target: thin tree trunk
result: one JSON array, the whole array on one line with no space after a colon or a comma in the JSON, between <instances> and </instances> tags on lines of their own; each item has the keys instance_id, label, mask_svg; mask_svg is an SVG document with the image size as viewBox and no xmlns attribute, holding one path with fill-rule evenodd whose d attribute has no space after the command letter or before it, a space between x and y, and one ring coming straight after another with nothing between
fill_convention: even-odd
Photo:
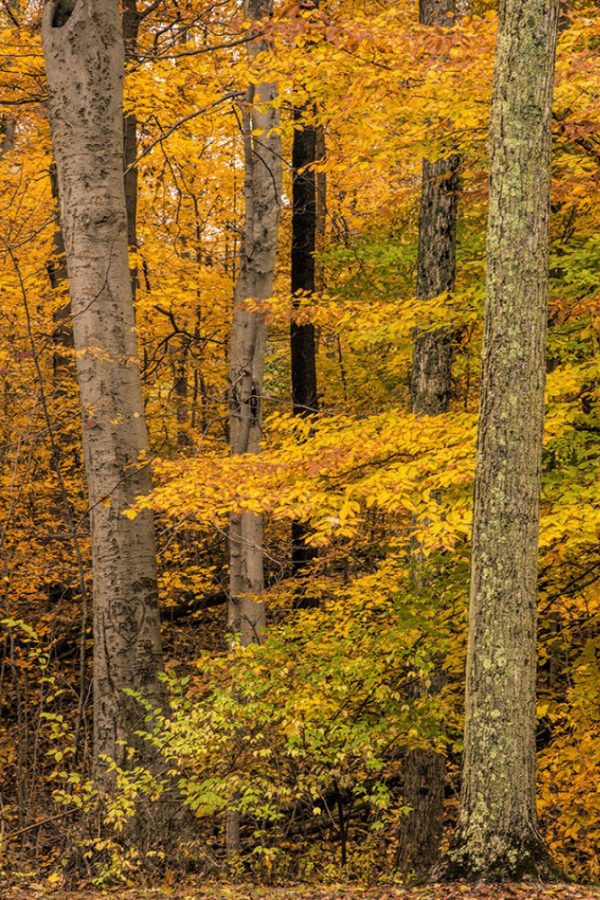
<instances>
[{"instance_id":1,"label":"thin tree trunk","mask_svg":"<svg viewBox=\"0 0 600 900\"><path fill-rule=\"evenodd\" d=\"M247 308L245 300L266 300L272 296L279 220L281 183L281 145L278 131L279 115L272 103L278 93L274 83L261 83L249 88L243 115L245 217L238 278L235 291L230 356L230 434L232 454L258 453L262 431L263 378L266 342L265 314ZM246 512L231 516L229 536L230 580L228 621L230 633L244 645L263 641L266 625L265 608L260 596L264 588L263 522L261 516ZM227 814L226 831L227 854L231 860L240 852L240 821L238 811L232 810ZM272 14L272 0L246 0L245 16L256 23ZM247 45L249 61L269 48L268 39L258 37Z\"/></svg>"},{"instance_id":2,"label":"thin tree trunk","mask_svg":"<svg viewBox=\"0 0 600 900\"><path fill-rule=\"evenodd\" d=\"M261 438L263 377L266 339L265 315L246 308L245 300L266 300L272 295L279 219L281 171L280 138L277 129L279 116L272 103L276 96L276 85L262 82L249 90L247 107L244 113L245 174L245 222L239 274L235 293L230 362L231 396L231 449L233 454L258 453ZM248 512L233 517L230 537L231 567L230 597L231 603L230 623L244 644L261 641L265 627L264 604L254 599L264 588L262 518ZM272 14L272 0L247 0L246 15L253 22ZM248 44L249 61L269 47L265 38L258 38Z\"/></svg>"},{"instance_id":3,"label":"thin tree trunk","mask_svg":"<svg viewBox=\"0 0 600 900\"><path fill-rule=\"evenodd\" d=\"M319 292L323 291L325 287L325 279L323 262L319 256L325 245L327 213L327 177L325 171L316 171L316 224L315 247L317 255L315 262L315 290ZM317 162L323 162L326 156L325 131L323 125L316 128L316 158Z\"/></svg>"},{"instance_id":4,"label":"thin tree trunk","mask_svg":"<svg viewBox=\"0 0 600 900\"><path fill-rule=\"evenodd\" d=\"M423 160L419 229L418 264L416 292L419 299L428 301L454 288L456 262L456 232L459 156L453 155L448 158L434 161ZM404 802L412 810L401 820L397 860L400 871L422 878L428 874L438 857L443 825L444 790L446 765L444 755L431 750L417 748L407 751L404 772ZM431 332L415 330L411 376L411 409L416 415L433 416L448 411L451 394L451 368L453 352L453 335L446 328ZM420 23L450 25L456 13L454 0L420 0ZM437 671L430 690L439 690L444 680L442 672ZM415 699L427 690L422 682L417 682L413 692ZM415 564L418 580L419 548L415 547Z\"/></svg>"},{"instance_id":5,"label":"thin tree trunk","mask_svg":"<svg viewBox=\"0 0 600 900\"><path fill-rule=\"evenodd\" d=\"M500 3L491 118L490 191L488 228L486 306L482 367L482 386L475 484L462 796L458 829L446 875L488 880L517 880L529 876L545 879L554 872L537 825L535 801L535 728L536 624L540 475L544 409L545 350L548 289L548 237L551 140L550 129L558 0L504 0Z\"/></svg>"},{"instance_id":6,"label":"thin tree trunk","mask_svg":"<svg viewBox=\"0 0 600 900\"><path fill-rule=\"evenodd\" d=\"M2 157L13 150L15 145L16 127L16 120L11 116L3 114L0 117L0 157Z\"/></svg>"},{"instance_id":7,"label":"thin tree trunk","mask_svg":"<svg viewBox=\"0 0 600 900\"><path fill-rule=\"evenodd\" d=\"M453 155L448 158L432 162L424 160L422 166L422 181L418 257L417 298L424 300L432 299L453 289L455 277L455 254L459 155ZM451 394L451 371L454 337L446 328L433 331L416 331L412 360L411 387L412 412L422 415L435 415L448 411Z\"/></svg>"},{"instance_id":8,"label":"thin tree trunk","mask_svg":"<svg viewBox=\"0 0 600 900\"><path fill-rule=\"evenodd\" d=\"M144 722L144 709L123 691L133 689L154 705L164 706L164 690L158 676L162 666L153 518L148 510L131 519L124 515L138 497L150 491L149 448L142 396L127 249L127 222L123 175L123 123L122 100L124 53L117 0L52 0L45 7L42 31L49 94L48 109L58 174L61 216L69 276L75 350L83 416L83 439L91 516L94 599L94 756L96 775L101 785L111 784L103 754L123 765L127 762L122 740L139 747L138 761L151 763L150 752L134 735Z\"/></svg>"},{"instance_id":9,"label":"thin tree trunk","mask_svg":"<svg viewBox=\"0 0 600 900\"><path fill-rule=\"evenodd\" d=\"M315 293L317 214L316 174L313 167L317 157L317 127L311 124L301 124L306 108L296 108L293 114L297 126L294 131L292 153L292 237L291 260L291 287L295 311L299 308L301 298ZM292 398L293 414L303 417L314 415L318 410L315 330L312 322L298 322L293 319L290 330ZM306 542L306 527L303 523L294 521L292 525L292 573L298 577L314 557L315 549ZM308 605L305 596L299 596L296 605L301 608Z\"/></svg>"},{"instance_id":10,"label":"thin tree trunk","mask_svg":"<svg viewBox=\"0 0 600 900\"><path fill-rule=\"evenodd\" d=\"M453 155L448 158L434 161L423 160L418 255L417 298L424 300L432 299L454 288L457 201L459 156ZM413 353L411 380L412 409L416 414L433 415L447 411L450 402L453 337L445 328L432 332L416 332ZM420 0L419 9L420 23L426 25L451 25L457 12L455 0Z\"/></svg>"},{"instance_id":11,"label":"thin tree trunk","mask_svg":"<svg viewBox=\"0 0 600 900\"><path fill-rule=\"evenodd\" d=\"M66 294L64 302L55 311L53 317L54 326L52 337L54 346L53 363L53 369L55 388L59 393L64 393L63 379L70 381L74 376L74 366L72 354L73 344L73 335L69 297ZM66 290L67 278L67 271L64 242L59 211L58 182L55 163L50 166L50 177L53 197L57 205L57 211L55 216L53 236L53 255L48 264L48 274L52 291L59 291Z\"/></svg>"},{"instance_id":12,"label":"thin tree trunk","mask_svg":"<svg viewBox=\"0 0 600 900\"><path fill-rule=\"evenodd\" d=\"M136 252L138 247L137 236L138 173L135 163L137 155L137 117L134 112L129 112L123 119L124 143L125 197L127 216L127 229L128 247L131 252ZM137 51L140 17L137 7L137 0L123 0L122 16L125 57L127 63L135 58ZM132 286L134 297L138 286L138 279L137 266L133 265L131 269Z\"/></svg>"}]
</instances>

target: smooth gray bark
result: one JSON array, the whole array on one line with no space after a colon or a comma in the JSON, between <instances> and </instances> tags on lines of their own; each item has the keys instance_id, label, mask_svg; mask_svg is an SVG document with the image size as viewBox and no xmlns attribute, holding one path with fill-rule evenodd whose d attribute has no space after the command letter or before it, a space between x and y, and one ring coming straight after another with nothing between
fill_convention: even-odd
<instances>
[{"instance_id":1,"label":"smooth gray bark","mask_svg":"<svg viewBox=\"0 0 600 900\"><path fill-rule=\"evenodd\" d=\"M246 308L245 300L266 300L272 296L279 220L281 181L281 144L278 130L279 114L272 104L277 92L275 83L260 83L249 89L244 115L245 176L244 184L245 216L239 275L235 293L230 358L231 450L233 454L258 453L261 436L264 362L266 342L265 315ZM255 599L264 589L262 518L250 512L232 516L230 531L230 601L229 624L232 632L239 635L243 644L261 641L265 630L265 604ZM272 14L272 0L247 0L245 11L248 20L258 21ZM258 38L248 44L249 61L268 48L267 39Z\"/></svg>"},{"instance_id":2,"label":"smooth gray bark","mask_svg":"<svg viewBox=\"0 0 600 900\"><path fill-rule=\"evenodd\" d=\"M266 344L265 314L247 308L245 300L266 300L272 296L278 233L281 186L281 143L278 131L279 113L272 103L278 93L274 83L259 83L249 88L243 114L245 218L240 253L240 267L235 291L230 354L230 429L232 454L259 453L262 432L263 379ZM263 522L261 516L248 512L231 515L229 533L230 580L229 590L228 623L230 635L245 645L263 642L266 626L265 608L260 596L264 588ZM233 860L241 849L239 812L230 809L226 817L226 845L229 859ZM256 23L272 14L273 0L245 0L245 16ZM257 38L246 45L249 62L270 47L266 38Z\"/></svg>"},{"instance_id":3,"label":"smooth gray bark","mask_svg":"<svg viewBox=\"0 0 600 900\"><path fill-rule=\"evenodd\" d=\"M127 761L121 740L137 745L142 762L151 762L146 745L135 738L135 731L143 725L143 709L123 691L132 688L157 707L164 704L164 691L158 676L162 665L153 518L149 510L130 520L123 512L150 490L149 449L143 403L128 258L127 220L123 176L123 39L117 0L50 0L45 7L42 34L49 93L48 106L58 178L62 226L69 277L74 341L83 418L83 440L91 519L94 611L94 753L96 774L101 784L108 781L103 754L123 765Z\"/></svg>"}]
</instances>

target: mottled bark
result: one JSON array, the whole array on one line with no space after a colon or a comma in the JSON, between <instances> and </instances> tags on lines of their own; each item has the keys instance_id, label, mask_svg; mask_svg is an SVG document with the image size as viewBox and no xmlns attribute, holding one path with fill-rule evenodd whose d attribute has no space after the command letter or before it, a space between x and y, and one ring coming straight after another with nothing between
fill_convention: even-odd
<instances>
[{"instance_id":1,"label":"mottled bark","mask_svg":"<svg viewBox=\"0 0 600 900\"><path fill-rule=\"evenodd\" d=\"M449 158L433 162L423 161L418 255L417 298L425 300L432 299L453 289L455 277L455 252L459 157L454 155ZM412 410L418 414L434 415L447 411L451 393L451 367L453 351L453 334L445 328L432 331L417 331L414 340L411 380Z\"/></svg>"},{"instance_id":2,"label":"mottled bark","mask_svg":"<svg viewBox=\"0 0 600 900\"><path fill-rule=\"evenodd\" d=\"M58 176L61 216L69 277L74 339L83 416L83 438L91 520L94 597L94 753L96 774L101 784L109 783L103 754L124 765L126 758L122 740L138 746L141 761L150 762L147 746L135 739L135 731L143 725L143 709L123 691L132 688L158 707L164 704L164 691L158 676L162 666L153 519L148 510L131 520L123 514L139 496L149 493L148 441L142 397L127 247L127 226L123 174L123 117L122 100L124 52L117 0L50 0L45 7L42 31L49 94L48 109Z\"/></svg>"},{"instance_id":3,"label":"mottled bark","mask_svg":"<svg viewBox=\"0 0 600 900\"><path fill-rule=\"evenodd\" d=\"M281 163L280 137L276 130L279 122L278 110L272 104L277 92L274 83L259 83L249 90L244 116L245 178L244 182L245 218L238 279L235 294L230 357L231 405L231 450L233 454L258 453L261 436L264 362L266 337L265 313L248 310L245 300L266 300L272 296L280 205ZM265 605L257 599L264 587L262 517L249 513L232 516L230 531L230 629L239 635L243 644L262 641L265 629ZM246 0L245 14L249 20L256 22L272 14L272 0ZM249 61L270 47L266 38L257 38L248 44Z\"/></svg>"},{"instance_id":4,"label":"mottled bark","mask_svg":"<svg viewBox=\"0 0 600 900\"><path fill-rule=\"evenodd\" d=\"M486 302L479 429L475 482L470 614L467 666L465 742L460 819L446 874L484 880L519 880L527 875L546 879L553 871L537 826L535 802L535 705L537 568L540 477L544 406L545 350L548 289L548 236L551 140L550 126L558 0L504 0L500 3L491 120Z\"/></svg>"},{"instance_id":5,"label":"mottled bark","mask_svg":"<svg viewBox=\"0 0 600 900\"><path fill-rule=\"evenodd\" d=\"M455 276L455 250L459 156L453 155L448 158L434 161L423 160L418 253L417 298L424 300L432 299L453 289ZM445 328L433 332L415 331L411 377L412 409L418 414L433 415L447 411L450 399L453 337ZM459 12L455 0L420 0L419 7L420 23L426 25L451 25Z\"/></svg>"},{"instance_id":6,"label":"mottled bark","mask_svg":"<svg viewBox=\"0 0 600 900\"><path fill-rule=\"evenodd\" d=\"M423 162L418 261L417 296L422 299L431 299L454 286L457 200L459 157L454 156L437 162ZM398 864L401 871L411 872L418 877L425 876L437 859L443 824L445 761L441 754L420 747L407 753L404 776L404 801L412 810L400 824ZM411 389L412 411L418 415L436 415L448 411L451 393L451 368L453 349L453 334L441 329L431 332L416 332L414 339ZM415 548L415 567L419 566L419 550ZM417 684L416 693L425 689Z\"/></svg>"},{"instance_id":7,"label":"mottled bark","mask_svg":"<svg viewBox=\"0 0 600 900\"><path fill-rule=\"evenodd\" d=\"M453 0L419 0L419 20L421 24L430 25L447 25L451 24L455 15L464 11L460 7L460 3Z\"/></svg>"},{"instance_id":8,"label":"mottled bark","mask_svg":"<svg viewBox=\"0 0 600 900\"><path fill-rule=\"evenodd\" d=\"M262 430L263 378L266 341L265 314L247 308L245 300L266 300L272 296L279 220L281 184L281 144L278 132L279 113L272 103L278 93L274 83L260 83L249 88L243 114L245 212L238 278L235 291L230 354L230 437L232 454L259 453ZM230 634L244 645L263 641L266 625L265 608L260 596L264 588L263 522L261 516L246 512L231 515L229 534L230 573L228 623ZM228 857L233 860L241 849L239 812L230 809L226 818L226 844ZM273 0L245 0L245 16L256 23L272 14ZM270 49L266 38L256 38L247 45L249 63L257 54Z\"/></svg>"},{"instance_id":9,"label":"mottled bark","mask_svg":"<svg viewBox=\"0 0 600 900\"><path fill-rule=\"evenodd\" d=\"M399 832L397 864L400 871L417 879L421 879L427 876L438 858L440 841L442 836L446 762L443 754L424 748L415 748L407 752L404 767L404 785L403 792L404 802L411 810L401 821ZM431 690L439 690L443 681L442 673L438 673ZM425 692L425 686L417 684L413 693L414 700Z\"/></svg>"},{"instance_id":10,"label":"mottled bark","mask_svg":"<svg viewBox=\"0 0 600 900\"><path fill-rule=\"evenodd\" d=\"M420 207L416 294L420 300L430 300L454 288L456 262L456 233L459 156L453 155L448 158L434 161L423 160ZM404 770L404 801L411 810L400 823L397 861L399 870L418 878L426 876L438 858L443 825L445 774L445 757L441 754L423 747L407 751ZM418 415L437 415L448 411L451 394L451 369L453 350L453 335L449 330L421 331L417 329L414 335L411 381L411 410ZM420 23L451 25L456 12L454 0L420 0ZM414 552L415 581L420 582L420 549L415 545ZM413 687L414 700L428 691L420 679ZM430 690L439 690L444 680L442 672L438 670Z\"/></svg>"}]
</instances>

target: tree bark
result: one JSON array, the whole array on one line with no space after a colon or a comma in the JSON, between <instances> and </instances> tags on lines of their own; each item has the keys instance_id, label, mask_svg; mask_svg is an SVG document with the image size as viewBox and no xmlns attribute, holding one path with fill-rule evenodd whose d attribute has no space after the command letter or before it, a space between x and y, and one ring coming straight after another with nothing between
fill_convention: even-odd
<instances>
[{"instance_id":1,"label":"tree bark","mask_svg":"<svg viewBox=\"0 0 600 900\"><path fill-rule=\"evenodd\" d=\"M434 161L423 160L418 252L417 297L423 300L432 299L454 288L457 201L459 156L454 154L448 158ZM447 411L450 402L453 337L445 328L432 332L416 332L414 338L411 383L412 410L417 414L434 415ZM420 0L419 9L420 23L426 25L451 25L457 12L455 0Z\"/></svg>"},{"instance_id":2,"label":"tree bark","mask_svg":"<svg viewBox=\"0 0 600 900\"><path fill-rule=\"evenodd\" d=\"M316 175L313 167L317 157L317 127L311 124L301 124L306 108L295 108L294 119L298 126L294 129L292 152L292 233L291 264L291 286L294 310L299 308L301 298L314 293L316 269L315 255L317 227L317 208ZM311 322L298 322L293 319L290 329L292 398L293 413L304 418L318 412L315 329ZM306 542L306 526L301 522L292 522L292 574L298 577L314 557L316 551ZM305 596L300 596L295 604L300 608L308 605Z\"/></svg>"},{"instance_id":3,"label":"tree bark","mask_svg":"<svg viewBox=\"0 0 600 900\"><path fill-rule=\"evenodd\" d=\"M272 102L278 94L274 83L261 83L249 89L243 120L245 160L245 218L238 279L235 293L230 358L231 450L233 454L258 453L261 436L264 362L266 341L265 316L263 312L248 310L246 300L266 300L272 296L280 208L281 150L278 128L279 114ZM230 529L230 595L229 628L245 644L262 641L265 629L265 605L256 598L264 589L262 517L245 512L232 517ZM245 13L250 21L257 22L272 14L272 0L246 0ZM263 36L248 43L249 62L269 48L269 42Z\"/></svg>"},{"instance_id":4,"label":"tree bark","mask_svg":"<svg viewBox=\"0 0 600 900\"><path fill-rule=\"evenodd\" d=\"M249 88L242 118L244 150L244 225L240 251L240 266L235 290L230 355L230 437L232 454L259 453L262 430L263 377L266 343L265 312L248 309L246 300L267 300L272 296L279 221L281 185L281 143L278 131L279 115L273 103L278 91L274 83L259 83ZM245 645L263 642L266 628L265 608L260 596L264 588L263 521L260 515L244 512L231 514L229 533L230 580L229 585L228 624L230 635ZM226 845L228 858L233 862L241 849L239 812L233 808L226 815ZM253 23L272 15L273 0L245 0L245 15ZM257 55L269 49L269 42L265 37L251 40L246 47L250 65Z\"/></svg>"},{"instance_id":5,"label":"tree bark","mask_svg":"<svg viewBox=\"0 0 600 900\"><path fill-rule=\"evenodd\" d=\"M74 340L83 416L83 439L90 506L94 592L94 764L99 784L109 787L110 781L103 755L125 766L126 752L121 740L138 747L138 760L150 764L150 751L134 735L144 722L144 709L123 691L133 689L155 706L164 706L165 694L158 676L162 666L153 518L149 510L130 520L124 514L138 496L150 491L149 450L142 395L128 258L127 225L123 173L123 114L122 101L124 50L117 0L50 0L45 7L42 31L49 94L48 109L58 175L61 216L69 277Z\"/></svg>"},{"instance_id":6,"label":"tree bark","mask_svg":"<svg viewBox=\"0 0 600 900\"><path fill-rule=\"evenodd\" d=\"M455 256L459 155L453 155L448 158L432 162L423 160L419 236L417 286L417 298L428 301L453 289L455 277ZM412 412L423 415L436 415L448 411L451 393L451 370L454 336L446 328L433 331L416 331L414 342L411 381Z\"/></svg>"},{"instance_id":7,"label":"tree bark","mask_svg":"<svg viewBox=\"0 0 600 900\"><path fill-rule=\"evenodd\" d=\"M127 215L127 229L128 247L131 252L136 252L138 247L137 238L138 169L135 163L137 155L137 117L133 111L124 116L123 124L124 138L125 196ZM123 33L126 63L136 58L140 18L137 6L137 0L124 0L122 10ZM134 297L138 286L138 279L137 266L133 265L131 269L132 288Z\"/></svg>"},{"instance_id":8,"label":"tree bark","mask_svg":"<svg viewBox=\"0 0 600 900\"><path fill-rule=\"evenodd\" d=\"M316 160L317 127L310 124L301 124L294 130L292 156L292 174L293 182L291 272L291 287L293 295L313 294L315 290L315 248L317 220L316 176L313 166ZM297 415L309 415L317 412L318 403L314 324L291 322L291 351L293 412ZM294 122L301 122L304 113L304 109L294 109Z\"/></svg>"},{"instance_id":9,"label":"tree bark","mask_svg":"<svg viewBox=\"0 0 600 900\"><path fill-rule=\"evenodd\" d=\"M459 155L452 155L448 158L434 161L423 160L419 226L418 262L416 292L418 299L429 300L454 289L456 263L456 234ZM399 870L420 879L427 875L438 858L443 826L445 759L442 754L422 747L407 751L404 772L404 801L411 811L403 818L400 825L397 862ZM446 412L449 408L451 393L451 368L453 352L453 334L447 330L421 331L416 329L414 337L411 379L411 409L416 415L431 416ZM454 0L420 0L420 23L427 25L451 25L456 13ZM422 682L418 682L413 691L415 699L427 690ZM433 690L443 685L443 674L439 671L435 674ZM415 568L419 569L419 548L415 547Z\"/></svg>"},{"instance_id":10,"label":"tree bark","mask_svg":"<svg viewBox=\"0 0 600 900\"><path fill-rule=\"evenodd\" d=\"M72 357L73 337L70 302L67 294L64 302L55 311L53 317L54 326L52 336L54 346L53 367L55 390L60 394L64 393L65 382L70 383L74 376L74 363ZM66 290L67 276L67 271L64 242L59 212L58 179L54 162L50 169L50 177L53 197L57 205L57 211L55 216L53 236L53 255L48 264L48 274L51 287L53 291Z\"/></svg>"},{"instance_id":11,"label":"tree bark","mask_svg":"<svg viewBox=\"0 0 600 900\"><path fill-rule=\"evenodd\" d=\"M535 706L537 566L540 477L544 408L545 351L548 289L548 238L551 138L550 129L558 0L504 0L500 3L491 118L486 304L482 367L482 385L475 483L462 797L459 824L446 875L488 880L520 880L528 875L544 880L555 873L537 826L535 800Z\"/></svg>"}]
</instances>

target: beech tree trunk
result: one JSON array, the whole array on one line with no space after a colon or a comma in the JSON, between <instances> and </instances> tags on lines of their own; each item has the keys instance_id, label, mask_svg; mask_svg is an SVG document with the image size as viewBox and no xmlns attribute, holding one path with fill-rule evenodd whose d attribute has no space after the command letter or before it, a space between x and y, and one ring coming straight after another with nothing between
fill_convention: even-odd
<instances>
[{"instance_id":1,"label":"beech tree trunk","mask_svg":"<svg viewBox=\"0 0 600 900\"><path fill-rule=\"evenodd\" d=\"M158 676L162 666L153 518L148 510L129 520L123 512L150 489L147 434L142 397L128 257L127 223L123 174L123 39L117 0L50 0L45 7L42 32L49 95L48 106L58 178L62 225L69 277L74 340L83 415L83 443L90 504L94 593L94 756L97 779L106 786L110 780L102 758L104 754L124 766L127 760L123 740L138 747L138 761L150 763L146 744L135 739L135 731L143 726L143 708L123 691L132 688L155 706L164 706L164 691Z\"/></svg>"},{"instance_id":2,"label":"beech tree trunk","mask_svg":"<svg viewBox=\"0 0 600 900\"><path fill-rule=\"evenodd\" d=\"M277 244L281 190L281 143L278 131L279 113L272 103L278 93L274 83L260 83L249 87L242 117L244 148L244 227L240 250L240 267L235 291L230 354L230 436L232 454L259 453L262 430L263 379L266 343L265 313L246 308L245 300L266 300L272 297ZM228 625L231 636L245 645L263 642L266 626L265 606L260 597L264 587L263 521L260 515L244 512L231 515L229 533L230 580L229 588ZM241 849L239 812L233 808L226 814L226 846L228 858L233 861ZM257 22L272 15L273 0L245 0L245 15L250 21ZM247 44L248 62L269 48L268 39L258 37Z\"/></svg>"},{"instance_id":3,"label":"beech tree trunk","mask_svg":"<svg viewBox=\"0 0 600 900\"><path fill-rule=\"evenodd\" d=\"M299 297L293 302L296 310L299 306L300 297L315 293L315 257L317 226L317 208L316 175L313 166L317 158L317 127L310 124L301 124L294 130L292 152L292 220L291 283L292 295ZM295 415L306 417L318 412L315 330L312 322L300 323L292 321L290 329L292 395L292 407ZM306 543L306 526L300 522L292 522L292 573L298 577L315 555L315 549ZM294 111L294 120L301 123L305 110L297 107ZM302 607L307 605L305 597L300 596L296 605Z\"/></svg>"},{"instance_id":4,"label":"beech tree trunk","mask_svg":"<svg viewBox=\"0 0 600 900\"><path fill-rule=\"evenodd\" d=\"M448 158L433 161L423 160L419 228L418 263L416 293L420 300L430 300L454 288L456 262L456 233L459 155L453 155ZM400 871L421 878L428 874L438 857L443 825L445 774L445 757L429 749L415 748L407 752L404 773L404 801L412 810L401 820L397 860ZM453 334L445 329L425 332L417 329L414 338L411 378L411 407L414 414L426 416L437 415L448 411L451 395L451 368L453 352ZM456 12L454 0L420 0L420 23L450 25ZM443 682L442 672L437 672L432 687L439 689ZM419 682L413 691L415 698L426 691L425 686ZM415 564L418 568L419 551L416 547Z\"/></svg>"},{"instance_id":5,"label":"beech tree trunk","mask_svg":"<svg viewBox=\"0 0 600 900\"><path fill-rule=\"evenodd\" d=\"M243 116L245 160L244 196L245 200L245 218L238 280L235 291L230 360L231 450L233 454L258 453L261 436L264 362L266 341L265 313L248 310L245 300L266 300L272 296L280 208L281 160L280 136L276 130L279 122L278 110L271 105L277 94L276 84L262 83L250 87ZM263 640L265 628L265 605L257 599L264 587L262 517L248 512L232 516L230 527L230 585L229 628L245 645ZM250 21L257 22L272 14L272 0L247 0L244 13ZM266 38L257 38L248 44L249 61L269 47Z\"/></svg>"},{"instance_id":6,"label":"beech tree trunk","mask_svg":"<svg viewBox=\"0 0 600 900\"><path fill-rule=\"evenodd\" d=\"M482 368L482 386L475 483L470 615L467 668L465 741L460 819L448 869L449 875L486 880L520 880L528 875L544 880L554 872L537 826L535 800L535 738L536 623L540 476L544 409L545 350L548 285L548 238L552 105L558 0L504 0L500 3L491 118L486 304Z\"/></svg>"}]
</instances>

